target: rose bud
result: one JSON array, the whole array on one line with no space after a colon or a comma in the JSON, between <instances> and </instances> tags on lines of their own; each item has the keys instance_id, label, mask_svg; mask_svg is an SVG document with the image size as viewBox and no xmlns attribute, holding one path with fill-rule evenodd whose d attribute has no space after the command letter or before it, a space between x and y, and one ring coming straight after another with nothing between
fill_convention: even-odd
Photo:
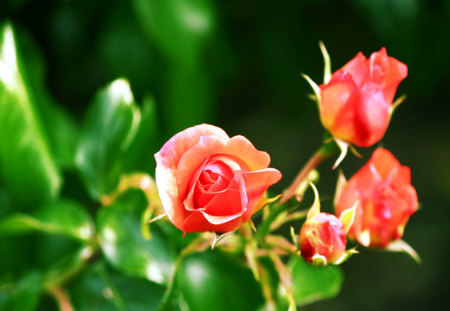
<instances>
[{"instance_id":1,"label":"rose bud","mask_svg":"<svg viewBox=\"0 0 450 311\"><path fill-rule=\"evenodd\" d=\"M258 151L244 136L235 136L231 138L220 128L210 125L202 124L187 129L175 135L167 142L155 156L157 164L155 177L164 210L171 222L178 228L184 232L200 232L209 231L221 233L232 231L248 220L254 213L259 201L267 189L281 179L281 174L277 169L269 168L270 158L266 152Z\"/></svg>"},{"instance_id":2,"label":"rose bud","mask_svg":"<svg viewBox=\"0 0 450 311\"><path fill-rule=\"evenodd\" d=\"M320 212L320 203L317 188L311 183L315 196L315 200L313 205L308 212L307 218L301 229L299 236L299 242L301 255L306 261L320 265L324 265L328 263L335 264L340 264L357 251L353 250L346 250L346 233L351 226L354 218L355 206L351 206L343 213L339 219L332 214Z\"/></svg>"},{"instance_id":3,"label":"rose bud","mask_svg":"<svg viewBox=\"0 0 450 311\"><path fill-rule=\"evenodd\" d=\"M344 225L336 216L326 213L320 213L306 220L302 227L299 238L299 241L301 254L306 261L313 262L319 256L326 258L326 262L333 263L339 259L344 253L346 249L346 238L344 230Z\"/></svg>"},{"instance_id":4,"label":"rose bud","mask_svg":"<svg viewBox=\"0 0 450 311\"><path fill-rule=\"evenodd\" d=\"M332 74L330 81L326 81L316 89L319 104L320 118L325 128L337 139L363 147L371 146L382 138L387 129L392 111L392 104L398 85L407 75L407 66L386 54L386 49L382 48L379 52L375 52L368 59L360 52L342 68Z\"/></svg>"},{"instance_id":5,"label":"rose bud","mask_svg":"<svg viewBox=\"0 0 450 311\"><path fill-rule=\"evenodd\" d=\"M411 183L411 176L409 168L400 164L388 150L381 148L375 150L367 163L337 192L335 202L337 216L348 208L356 204L356 210L354 222L349 231L348 236L365 246L385 248L390 243L401 238L406 224L409 218L418 209L418 200L416 192Z\"/></svg>"}]
</instances>

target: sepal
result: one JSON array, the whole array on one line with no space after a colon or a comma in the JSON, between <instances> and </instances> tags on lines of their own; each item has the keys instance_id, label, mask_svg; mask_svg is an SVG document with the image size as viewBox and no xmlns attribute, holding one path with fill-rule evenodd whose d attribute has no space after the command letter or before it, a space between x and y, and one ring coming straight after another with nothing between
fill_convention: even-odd
<instances>
[{"instance_id":1,"label":"sepal","mask_svg":"<svg viewBox=\"0 0 450 311\"><path fill-rule=\"evenodd\" d=\"M417 264L421 264L422 260L418 254L408 243L401 239L397 239L397 240L391 242L387 245L385 249L388 251L395 252L403 252L409 255Z\"/></svg>"},{"instance_id":2,"label":"sepal","mask_svg":"<svg viewBox=\"0 0 450 311\"><path fill-rule=\"evenodd\" d=\"M359 198L352 207L348 209L343 211L340 216L339 220L344 224L344 232L347 234L354 221L355 216L356 212L356 207L357 209L359 202Z\"/></svg>"},{"instance_id":3,"label":"sepal","mask_svg":"<svg viewBox=\"0 0 450 311\"><path fill-rule=\"evenodd\" d=\"M341 151L339 156L332 168L333 170L337 168L344 159L347 154L349 147L349 143L346 142L335 137L333 139L336 143Z\"/></svg>"},{"instance_id":4,"label":"sepal","mask_svg":"<svg viewBox=\"0 0 450 311\"><path fill-rule=\"evenodd\" d=\"M320 204L319 195L317 189L314 184L310 182L311 183L309 183L314 192L314 200L313 204L309 210L307 215L307 219L308 219L320 213Z\"/></svg>"},{"instance_id":5,"label":"sepal","mask_svg":"<svg viewBox=\"0 0 450 311\"><path fill-rule=\"evenodd\" d=\"M337 265L339 265L341 264L350 258L352 255L360 253L354 248L351 249L347 250L343 253L341 257L340 257L331 264Z\"/></svg>"},{"instance_id":6,"label":"sepal","mask_svg":"<svg viewBox=\"0 0 450 311\"><path fill-rule=\"evenodd\" d=\"M328 84L331 79L332 76L331 65L330 57L327 51L325 46L322 41L319 41L319 46L323 56L324 62L324 84Z\"/></svg>"}]
</instances>

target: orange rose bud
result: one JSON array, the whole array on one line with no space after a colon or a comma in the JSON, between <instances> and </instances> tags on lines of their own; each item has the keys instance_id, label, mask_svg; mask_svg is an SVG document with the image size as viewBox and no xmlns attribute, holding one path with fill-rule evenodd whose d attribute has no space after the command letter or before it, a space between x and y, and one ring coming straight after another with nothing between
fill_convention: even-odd
<instances>
[{"instance_id":1,"label":"orange rose bud","mask_svg":"<svg viewBox=\"0 0 450 311\"><path fill-rule=\"evenodd\" d=\"M321 121L326 129L335 137L346 142L363 147L371 146L380 140L386 131L390 120L393 99L399 83L407 76L407 66L395 59L387 55L384 47L379 52L375 52L368 59L360 52L347 64L333 74L330 81L324 85L320 85L319 108Z\"/></svg>"},{"instance_id":2,"label":"orange rose bud","mask_svg":"<svg viewBox=\"0 0 450 311\"><path fill-rule=\"evenodd\" d=\"M310 262L314 262L318 259L325 263L336 263L345 253L347 243L345 234L344 225L336 216L326 213L319 213L307 219L303 225L300 233L299 240L301 254L306 261Z\"/></svg>"},{"instance_id":3,"label":"orange rose bud","mask_svg":"<svg viewBox=\"0 0 450 311\"><path fill-rule=\"evenodd\" d=\"M357 202L354 221L348 233L349 238L356 239L361 245L386 248L390 242L401 238L406 224L409 218L418 209L418 200L416 192L411 183L410 168L401 165L397 159L386 149L380 148L374 151L370 159L343 187L335 201L337 216Z\"/></svg>"},{"instance_id":4,"label":"orange rose bud","mask_svg":"<svg viewBox=\"0 0 450 311\"><path fill-rule=\"evenodd\" d=\"M158 190L164 210L171 222L178 228L184 232L226 232L233 231L250 218L257 209L259 201L267 189L281 179L281 174L277 169L269 168L270 156L265 152L257 150L244 136L235 136L231 138L221 129L212 125L202 124L187 129L175 135L167 142L155 156L157 165L155 177Z\"/></svg>"}]
</instances>

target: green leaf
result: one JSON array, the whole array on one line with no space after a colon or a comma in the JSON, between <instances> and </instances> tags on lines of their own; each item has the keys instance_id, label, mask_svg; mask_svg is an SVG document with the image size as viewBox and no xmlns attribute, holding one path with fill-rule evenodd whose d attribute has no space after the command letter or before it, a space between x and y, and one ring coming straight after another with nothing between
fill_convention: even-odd
<instances>
[{"instance_id":1,"label":"green leaf","mask_svg":"<svg viewBox=\"0 0 450 311\"><path fill-rule=\"evenodd\" d=\"M32 272L24 277L19 283L14 286L11 286L6 292L0 291L0 297L3 296L0 300L0 310L17 311L30 311L35 310L39 302L39 297L41 290L41 278L39 274L35 272Z\"/></svg>"},{"instance_id":2,"label":"green leaf","mask_svg":"<svg viewBox=\"0 0 450 311\"><path fill-rule=\"evenodd\" d=\"M227 311L231 310L236 311L247 311L256 310L264 303L260 286L255 280L251 271L247 267L215 250L189 256L183 260L177 274L177 282L182 296L182 300L189 306L188 310L203 311L208 311L212 310L219 311Z\"/></svg>"},{"instance_id":3,"label":"green leaf","mask_svg":"<svg viewBox=\"0 0 450 311\"><path fill-rule=\"evenodd\" d=\"M305 305L319 300L333 298L339 293L343 282L343 274L340 268L336 266L321 266L323 267L314 266L308 263L301 258L297 257L293 257L289 265L292 270L292 282L294 299L298 305Z\"/></svg>"},{"instance_id":4,"label":"green leaf","mask_svg":"<svg viewBox=\"0 0 450 311\"><path fill-rule=\"evenodd\" d=\"M105 207L101 210L97 219L97 224L99 235L99 241L103 252L109 263L119 270L131 276L143 277L160 284L166 284L170 278L172 274L175 258L175 254L169 238L162 232L157 224L153 224L151 228L151 239L147 240L143 238L140 228L140 219L147 205L146 199L142 192L137 190L133 190L126 193L110 206Z\"/></svg>"},{"instance_id":5,"label":"green leaf","mask_svg":"<svg viewBox=\"0 0 450 311\"><path fill-rule=\"evenodd\" d=\"M140 117L139 108L135 105L132 92L127 81L123 79L118 79L99 91L92 103L85 120L81 135L76 158L76 164L87 187L88 191L92 198L98 199L103 195L112 192L117 184L123 165L123 156L133 140L135 136L139 125Z\"/></svg>"},{"instance_id":6,"label":"green leaf","mask_svg":"<svg viewBox=\"0 0 450 311\"><path fill-rule=\"evenodd\" d=\"M18 44L21 51L24 56L21 63L19 63L19 69L22 73L29 94L36 106L36 110L42 123L45 134L49 142L49 146L54 157L58 164L65 168L72 168L74 164L75 153L78 141L78 128L71 116L62 107L58 105L45 86L46 82L45 69L45 63L41 52L32 38L24 33L20 33L20 40Z\"/></svg>"},{"instance_id":7,"label":"green leaf","mask_svg":"<svg viewBox=\"0 0 450 311\"><path fill-rule=\"evenodd\" d=\"M39 120L36 115L35 106L19 69L20 57L18 53L13 30L9 24L0 28L0 142L0 173L6 187L20 203L38 205L43 202L53 199L59 191L61 184L61 178L51 154Z\"/></svg>"},{"instance_id":8,"label":"green leaf","mask_svg":"<svg viewBox=\"0 0 450 311\"><path fill-rule=\"evenodd\" d=\"M159 137L159 124L156 112L156 105L153 97L149 96L144 98L141 110L141 120L135 138L131 144L125 156L124 170L129 171L139 171L154 172L155 166L155 161L153 155L155 153L160 149L161 145Z\"/></svg>"},{"instance_id":9,"label":"green leaf","mask_svg":"<svg viewBox=\"0 0 450 311\"><path fill-rule=\"evenodd\" d=\"M0 220L0 235L22 234L35 231L54 234L64 235L79 240L87 242L93 239L94 233L94 227L89 215L83 207L74 202L66 201L58 201L47 205L37 210L32 214L12 214Z\"/></svg>"},{"instance_id":10,"label":"green leaf","mask_svg":"<svg viewBox=\"0 0 450 311\"><path fill-rule=\"evenodd\" d=\"M136 15L145 33L148 35L150 42L156 42L157 46L169 57L174 61L179 63L191 65L199 61L204 43L210 37L214 30L215 17L209 0L178 0L170 1L148 0L134 0L133 3Z\"/></svg>"},{"instance_id":11,"label":"green leaf","mask_svg":"<svg viewBox=\"0 0 450 311\"><path fill-rule=\"evenodd\" d=\"M116 310L139 311L148 311L157 310L158 305L164 293L164 288L161 286L143 279L125 276L114 271L108 270L103 262L99 262L87 270L74 284L71 288L72 300L76 311L112 311Z\"/></svg>"}]
</instances>

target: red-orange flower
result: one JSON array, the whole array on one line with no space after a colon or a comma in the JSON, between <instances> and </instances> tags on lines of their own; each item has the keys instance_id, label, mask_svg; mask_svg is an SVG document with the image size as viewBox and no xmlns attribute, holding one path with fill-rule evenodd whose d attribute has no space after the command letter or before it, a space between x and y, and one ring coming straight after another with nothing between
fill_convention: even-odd
<instances>
[{"instance_id":1,"label":"red-orange flower","mask_svg":"<svg viewBox=\"0 0 450 311\"><path fill-rule=\"evenodd\" d=\"M359 200L356 210L355 218L348 234L350 238L355 239L364 246L385 247L392 241L401 238L406 224L409 218L418 209L418 200L416 192L411 183L410 168L401 165L397 159L386 149L380 148L375 150L370 159L348 182L336 199L336 214L340 214Z\"/></svg>"},{"instance_id":2,"label":"red-orange flower","mask_svg":"<svg viewBox=\"0 0 450 311\"><path fill-rule=\"evenodd\" d=\"M277 169L268 168L270 157L266 152L258 151L244 136L235 136L231 138L220 128L211 125L202 124L187 129L173 136L161 149L155 156L157 164L156 171L156 182L164 209L171 222L178 228L184 232L201 232L205 231L222 232L233 231L252 216L259 200L268 188L281 179L281 174Z\"/></svg>"},{"instance_id":3,"label":"red-orange flower","mask_svg":"<svg viewBox=\"0 0 450 311\"><path fill-rule=\"evenodd\" d=\"M363 147L371 146L380 140L386 131L389 123L393 99L399 83L407 76L407 66L395 59L387 55L384 47L378 52L374 52L368 60L360 51L350 62L332 75L331 80L325 85L320 85L320 94L319 107L321 120L325 128L335 137L346 142Z\"/></svg>"},{"instance_id":4,"label":"red-orange flower","mask_svg":"<svg viewBox=\"0 0 450 311\"><path fill-rule=\"evenodd\" d=\"M347 243L344 228L344 224L334 215L326 213L319 213L307 219L303 225L299 237L300 250L303 258L307 261L314 262L317 257L323 257L325 262L334 263L338 261L342 257L345 252Z\"/></svg>"}]
</instances>

